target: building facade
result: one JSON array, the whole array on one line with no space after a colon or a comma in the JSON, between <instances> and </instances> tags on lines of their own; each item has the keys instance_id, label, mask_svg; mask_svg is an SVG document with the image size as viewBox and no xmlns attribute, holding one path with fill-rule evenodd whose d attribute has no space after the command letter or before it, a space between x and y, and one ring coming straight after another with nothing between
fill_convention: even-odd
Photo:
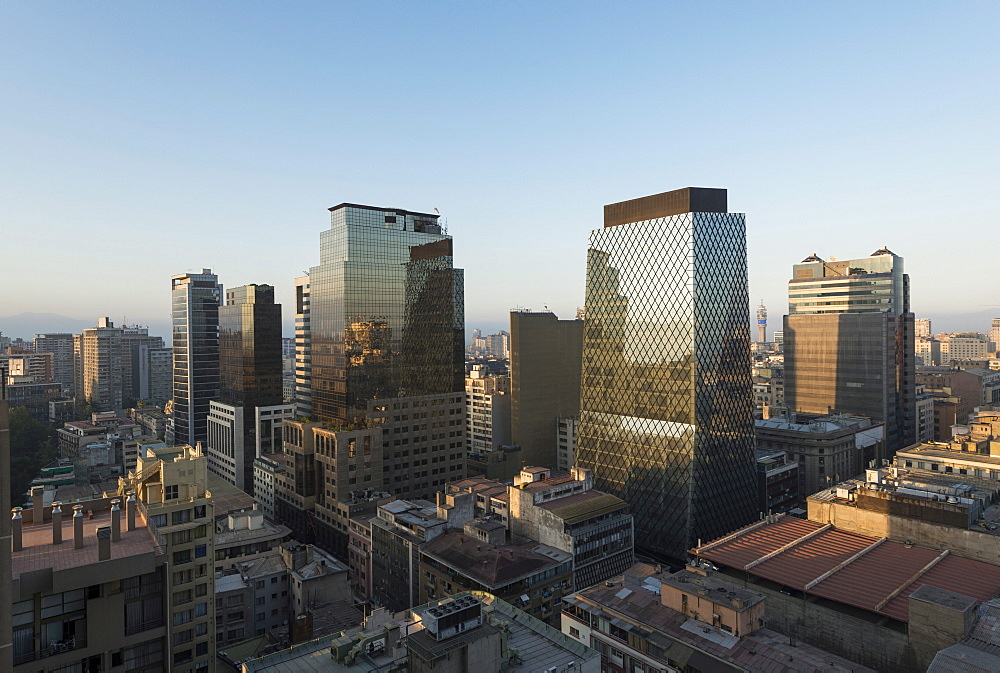
<instances>
[{"instance_id":1,"label":"building facade","mask_svg":"<svg viewBox=\"0 0 1000 673\"><path fill-rule=\"evenodd\" d=\"M211 470L248 493L253 493L253 462L258 456L281 449L281 422L293 416L292 405L282 405L281 305L274 303L274 289L268 285L249 285L226 290L226 305L220 308L220 401L210 401L207 448Z\"/></svg>"},{"instance_id":2,"label":"building facade","mask_svg":"<svg viewBox=\"0 0 1000 673\"><path fill-rule=\"evenodd\" d=\"M320 264L309 271L308 336L311 372L311 413L319 418L346 422L366 415L368 400L463 390L464 371L464 319L463 270L453 268L452 239L443 231L437 215L344 203L330 209L332 227L321 234Z\"/></svg>"},{"instance_id":3,"label":"building facade","mask_svg":"<svg viewBox=\"0 0 1000 673\"><path fill-rule=\"evenodd\" d=\"M580 378L582 359L584 320L560 320L551 312L511 311L511 442L521 447L523 459L526 463L554 468L557 463L557 418L561 416L578 416L580 408Z\"/></svg>"},{"instance_id":4,"label":"building facade","mask_svg":"<svg viewBox=\"0 0 1000 673\"><path fill-rule=\"evenodd\" d=\"M36 334L33 341L35 353L53 353L53 378L62 385L64 397L73 397L75 384L74 369L74 359L73 334L67 333Z\"/></svg>"},{"instance_id":5,"label":"building facade","mask_svg":"<svg viewBox=\"0 0 1000 673\"><path fill-rule=\"evenodd\" d=\"M915 441L917 428L915 400L913 315L909 306L909 276L903 272L903 259L883 247L867 258L833 261L825 261L813 254L793 267L793 277L789 282L789 313L784 320L785 386L786 403L791 411L822 414L837 412L867 416L885 423L887 446L890 453Z\"/></svg>"},{"instance_id":6,"label":"building facade","mask_svg":"<svg viewBox=\"0 0 1000 673\"><path fill-rule=\"evenodd\" d=\"M167 433L167 444L186 443L192 445L206 441L210 401L219 397L219 309L223 296L223 289L210 269L203 269L201 274L182 274L171 277L171 288L173 336L173 385L172 414Z\"/></svg>"},{"instance_id":7,"label":"building facade","mask_svg":"<svg viewBox=\"0 0 1000 673\"><path fill-rule=\"evenodd\" d=\"M472 370L465 379L466 401L466 450L471 456L491 452L511 443L510 422L510 379L506 376L490 375L487 369L481 365L473 365Z\"/></svg>"},{"instance_id":8,"label":"building facade","mask_svg":"<svg viewBox=\"0 0 1000 673\"><path fill-rule=\"evenodd\" d=\"M756 488L744 215L727 212L725 189L689 188L605 206L605 228L591 233L588 263L580 418L576 465L593 470L595 488L621 497L632 506L637 546L652 554L680 560L697 539L717 536L746 522L755 508Z\"/></svg>"}]
</instances>

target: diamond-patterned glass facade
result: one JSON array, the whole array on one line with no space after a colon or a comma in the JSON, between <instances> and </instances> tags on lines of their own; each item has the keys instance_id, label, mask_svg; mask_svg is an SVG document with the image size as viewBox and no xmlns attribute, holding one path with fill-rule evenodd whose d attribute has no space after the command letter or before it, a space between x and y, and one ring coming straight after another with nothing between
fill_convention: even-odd
<instances>
[{"instance_id":1,"label":"diamond-patterned glass facade","mask_svg":"<svg viewBox=\"0 0 1000 673\"><path fill-rule=\"evenodd\" d=\"M724 212L694 212L608 226L591 234L588 258L585 330L577 465L594 470L595 487L629 501L635 518L636 547L658 556L681 560L698 539L714 539L756 518L752 387L749 351L749 320L744 215Z\"/></svg>"}]
</instances>

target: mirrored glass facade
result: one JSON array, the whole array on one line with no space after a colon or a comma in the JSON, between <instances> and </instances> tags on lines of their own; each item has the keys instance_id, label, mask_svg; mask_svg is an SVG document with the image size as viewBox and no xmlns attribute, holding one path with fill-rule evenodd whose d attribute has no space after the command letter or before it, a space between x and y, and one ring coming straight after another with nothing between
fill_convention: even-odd
<instances>
[{"instance_id":1,"label":"mirrored glass facade","mask_svg":"<svg viewBox=\"0 0 1000 673\"><path fill-rule=\"evenodd\" d=\"M193 444L207 439L207 423L210 401L218 399L220 386L219 369L219 311L223 290L216 275L204 268L201 274L183 274L172 277L172 313L173 385L172 416L167 438L169 442Z\"/></svg>"},{"instance_id":2,"label":"mirrored glass facade","mask_svg":"<svg viewBox=\"0 0 1000 673\"><path fill-rule=\"evenodd\" d=\"M443 232L436 215L342 203L331 209L332 228L321 233L320 265L310 269L308 299L310 387L311 414L322 419L348 421L365 415L368 400L464 390L464 303L462 270L453 268L452 238Z\"/></svg>"},{"instance_id":3,"label":"mirrored glass facade","mask_svg":"<svg viewBox=\"0 0 1000 673\"><path fill-rule=\"evenodd\" d=\"M588 255L586 309L577 464L594 471L595 488L615 494L629 502L635 517L637 547L657 556L681 560L698 539L716 538L756 518L752 386L750 375L748 303L744 215L724 212L688 212L639 221L616 223L591 233ZM648 217L647 207L633 209Z\"/></svg>"}]
</instances>

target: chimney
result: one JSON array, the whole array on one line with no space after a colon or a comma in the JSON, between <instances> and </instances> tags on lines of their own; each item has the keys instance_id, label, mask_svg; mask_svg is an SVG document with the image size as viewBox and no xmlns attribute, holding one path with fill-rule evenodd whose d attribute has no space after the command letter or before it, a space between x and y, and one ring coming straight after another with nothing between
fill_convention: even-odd
<instances>
[{"instance_id":1,"label":"chimney","mask_svg":"<svg viewBox=\"0 0 1000 673\"><path fill-rule=\"evenodd\" d=\"M117 542L121 541L121 515L118 498L111 501L111 542Z\"/></svg>"},{"instance_id":2,"label":"chimney","mask_svg":"<svg viewBox=\"0 0 1000 673\"><path fill-rule=\"evenodd\" d=\"M98 549L98 557L100 561L110 560L111 556L111 538L112 532L110 527L105 526L97 529Z\"/></svg>"},{"instance_id":3,"label":"chimney","mask_svg":"<svg viewBox=\"0 0 1000 673\"><path fill-rule=\"evenodd\" d=\"M127 531L133 531L136 527L136 509L137 505L135 495L135 491L128 491L128 497L126 501L126 509Z\"/></svg>"},{"instance_id":4,"label":"chimney","mask_svg":"<svg viewBox=\"0 0 1000 673\"><path fill-rule=\"evenodd\" d=\"M21 513L24 509L20 507L14 507L12 510L12 549L14 552L23 550L22 537L22 518Z\"/></svg>"},{"instance_id":5,"label":"chimney","mask_svg":"<svg viewBox=\"0 0 1000 673\"><path fill-rule=\"evenodd\" d=\"M41 486L36 486L31 488L31 492L33 525L38 525L42 524L44 520L43 499L44 488Z\"/></svg>"},{"instance_id":6,"label":"chimney","mask_svg":"<svg viewBox=\"0 0 1000 673\"><path fill-rule=\"evenodd\" d=\"M53 502L52 511L52 541L53 545L58 545L62 543L62 516L61 503L57 502Z\"/></svg>"},{"instance_id":7,"label":"chimney","mask_svg":"<svg viewBox=\"0 0 1000 673\"><path fill-rule=\"evenodd\" d=\"M73 517L74 539L74 549L79 549L83 548L83 524L84 518L82 505L73 505L74 514Z\"/></svg>"}]
</instances>

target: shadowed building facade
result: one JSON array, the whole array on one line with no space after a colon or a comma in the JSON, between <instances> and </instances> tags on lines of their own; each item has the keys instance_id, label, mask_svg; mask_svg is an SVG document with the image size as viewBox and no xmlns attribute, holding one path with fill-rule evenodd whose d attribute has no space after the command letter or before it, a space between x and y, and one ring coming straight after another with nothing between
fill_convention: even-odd
<instances>
[{"instance_id":1,"label":"shadowed building facade","mask_svg":"<svg viewBox=\"0 0 1000 673\"><path fill-rule=\"evenodd\" d=\"M790 411L825 414L835 412L866 416L884 422L888 455L915 442L917 429L915 379L914 317L909 308L909 278L903 271L903 259L883 247L867 258L827 262L813 254L793 267L793 277L789 282L789 314L784 318L785 400Z\"/></svg>"},{"instance_id":2,"label":"shadowed building facade","mask_svg":"<svg viewBox=\"0 0 1000 673\"><path fill-rule=\"evenodd\" d=\"M557 468L558 427L559 417L576 417L580 407L580 379L584 320L560 320L551 312L511 311L511 442L521 447L522 464Z\"/></svg>"},{"instance_id":3,"label":"shadowed building facade","mask_svg":"<svg viewBox=\"0 0 1000 673\"><path fill-rule=\"evenodd\" d=\"M585 326L577 466L593 470L595 487L630 502L634 516L636 547L659 557L682 559L697 540L717 537L756 518L754 437L744 214L727 213L726 190L690 188L605 206L605 228L591 232L588 260Z\"/></svg>"}]
</instances>

